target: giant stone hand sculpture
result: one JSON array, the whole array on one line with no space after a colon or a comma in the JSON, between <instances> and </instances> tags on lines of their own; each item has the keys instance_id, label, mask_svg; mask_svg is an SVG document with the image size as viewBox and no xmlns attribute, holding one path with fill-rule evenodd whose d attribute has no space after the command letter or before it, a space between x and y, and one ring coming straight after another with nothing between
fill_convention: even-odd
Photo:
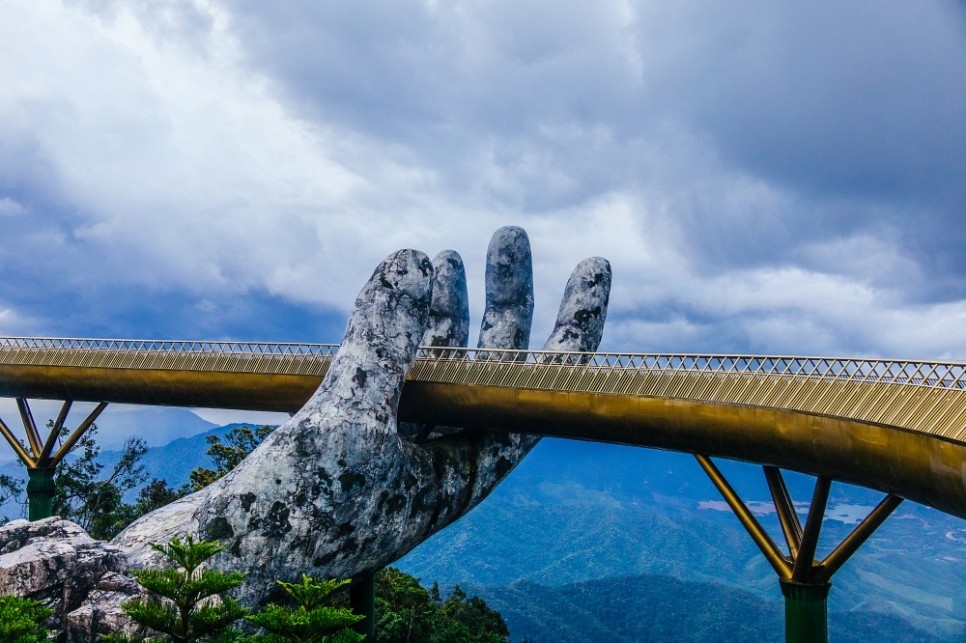
<instances>
[{"instance_id":1,"label":"giant stone hand sculpture","mask_svg":"<svg viewBox=\"0 0 966 643\"><path fill-rule=\"evenodd\" d=\"M465 275L459 254L445 251L432 262L421 252L401 249L382 262L358 296L340 349L319 389L306 404L228 475L206 488L139 519L112 541L137 568L161 563L148 544L190 534L230 543L213 565L249 573L239 597L250 605L266 601L277 579L291 580L303 572L316 577L356 577L391 563L480 502L535 445L537 438L505 433L471 432L449 427L397 426L397 403L419 345L465 346L468 338L468 312ZM490 242L486 270L486 309L478 345L483 348L527 348L533 305L530 247L526 234L520 227L501 228ZM601 339L612 275L607 260L594 257L578 264L567 285L556 324L545 350L593 351Z\"/></svg>"}]
</instances>

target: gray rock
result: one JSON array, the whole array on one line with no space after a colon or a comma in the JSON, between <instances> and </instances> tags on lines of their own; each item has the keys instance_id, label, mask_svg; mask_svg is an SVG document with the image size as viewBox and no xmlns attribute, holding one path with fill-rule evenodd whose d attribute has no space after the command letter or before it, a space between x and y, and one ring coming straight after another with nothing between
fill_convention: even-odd
<instances>
[{"instance_id":1,"label":"gray rock","mask_svg":"<svg viewBox=\"0 0 966 643\"><path fill-rule=\"evenodd\" d=\"M118 631L131 624L120 609L121 602L140 594L140 588L131 576L125 573L129 566L122 552L110 544L92 539L78 524L55 517L32 522L17 519L0 528L0 592L36 599L55 612L46 625L63 640L91 640L91 634ZM66 632L71 629L75 610L89 612L81 638L73 638ZM92 597L96 599L97 608L90 603Z\"/></svg>"},{"instance_id":2,"label":"gray rock","mask_svg":"<svg viewBox=\"0 0 966 643\"><path fill-rule=\"evenodd\" d=\"M464 265L461 257L456 251L449 250L441 253L433 260L434 275L429 322L421 341L422 346L466 347L468 343L469 327L469 302Z\"/></svg>"}]
</instances>

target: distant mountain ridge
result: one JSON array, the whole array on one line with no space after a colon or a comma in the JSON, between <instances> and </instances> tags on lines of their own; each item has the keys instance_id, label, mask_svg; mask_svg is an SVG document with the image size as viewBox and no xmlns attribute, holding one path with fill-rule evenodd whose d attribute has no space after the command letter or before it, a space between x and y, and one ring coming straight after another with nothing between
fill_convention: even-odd
<instances>
[{"instance_id":1,"label":"distant mountain ridge","mask_svg":"<svg viewBox=\"0 0 966 643\"><path fill-rule=\"evenodd\" d=\"M718 584L683 581L667 576L643 575L630 577L613 577L555 587L549 587L524 580L501 587L463 586L469 593L478 595L502 614L515 640L525 637L533 643L576 643L590 641L607 641L611 643L638 643L642 641L677 643L715 641L719 643L782 640L784 632L784 607L780 602L764 601L755 594ZM953 640L934 637L894 615L863 611L836 615L830 624L829 640L839 643L860 643L887 640L891 643L936 643Z\"/></svg>"}]
</instances>

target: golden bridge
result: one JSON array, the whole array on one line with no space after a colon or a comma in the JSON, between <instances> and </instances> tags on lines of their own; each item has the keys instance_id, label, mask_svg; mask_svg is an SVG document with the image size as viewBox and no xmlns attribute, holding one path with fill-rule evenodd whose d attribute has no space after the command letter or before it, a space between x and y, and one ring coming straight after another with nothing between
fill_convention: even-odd
<instances>
[{"instance_id":1,"label":"golden bridge","mask_svg":"<svg viewBox=\"0 0 966 643\"><path fill-rule=\"evenodd\" d=\"M557 353L487 349L422 348L403 390L399 419L482 430L509 431L692 452L779 575L788 609L824 609L830 577L905 498L966 519L966 363L807 357L679 354ZM295 412L317 388L338 349L337 345L139 340L0 338L0 396L17 398L27 439L24 443L0 420L0 431L32 473L53 469L109 402ZM830 487L833 479L884 491L885 498L854 531L822 560L813 560ZM714 456L762 464L788 550L783 550L757 521L712 462ZM800 522L780 471L784 469L815 475L818 479L804 526ZM67 400L47 437L41 438L26 398ZM98 402L91 414L54 450L73 401ZM821 640L808 634L792 636L788 640ZM796 627L809 627L807 618L795 620Z\"/></svg>"}]
</instances>

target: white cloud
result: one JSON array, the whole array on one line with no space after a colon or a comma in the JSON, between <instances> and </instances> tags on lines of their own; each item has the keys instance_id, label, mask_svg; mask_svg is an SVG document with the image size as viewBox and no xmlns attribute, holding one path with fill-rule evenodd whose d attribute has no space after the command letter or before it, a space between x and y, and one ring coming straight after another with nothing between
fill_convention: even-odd
<instances>
[{"instance_id":1,"label":"white cloud","mask_svg":"<svg viewBox=\"0 0 966 643\"><path fill-rule=\"evenodd\" d=\"M27 208L16 201L8 197L0 198L0 217L10 217L21 216L27 212Z\"/></svg>"},{"instance_id":2,"label":"white cloud","mask_svg":"<svg viewBox=\"0 0 966 643\"><path fill-rule=\"evenodd\" d=\"M38 320L32 318L13 307L2 307L2 302L0 302L0 336L17 336L30 335L32 330L37 328Z\"/></svg>"}]
</instances>

